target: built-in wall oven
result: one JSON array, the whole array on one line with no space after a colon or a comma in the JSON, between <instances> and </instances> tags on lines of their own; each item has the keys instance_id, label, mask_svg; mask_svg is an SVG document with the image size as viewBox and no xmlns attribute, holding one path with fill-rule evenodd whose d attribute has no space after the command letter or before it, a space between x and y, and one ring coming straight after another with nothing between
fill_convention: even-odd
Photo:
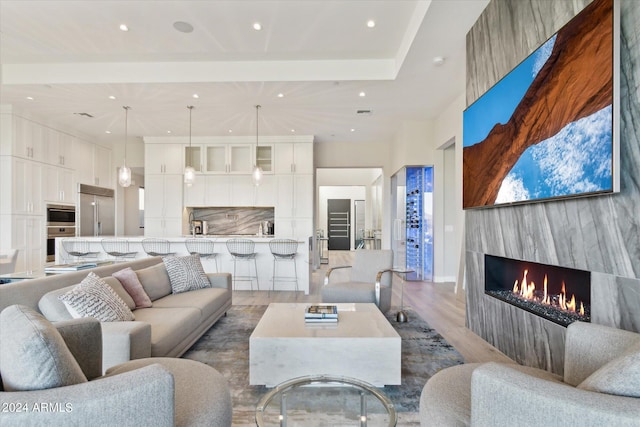
<instances>
[{"instance_id":1,"label":"built-in wall oven","mask_svg":"<svg viewBox=\"0 0 640 427\"><path fill-rule=\"evenodd\" d=\"M59 205L47 204L47 254L46 261L48 262L55 261L55 237L74 237L76 234L76 211L75 206L63 205Z\"/></svg>"}]
</instances>

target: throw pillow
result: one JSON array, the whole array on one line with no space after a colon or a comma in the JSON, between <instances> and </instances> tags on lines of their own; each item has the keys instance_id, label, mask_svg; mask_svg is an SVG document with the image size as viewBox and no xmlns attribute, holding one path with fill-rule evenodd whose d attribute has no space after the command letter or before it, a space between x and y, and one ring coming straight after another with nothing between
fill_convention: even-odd
<instances>
[{"instance_id":1,"label":"throw pillow","mask_svg":"<svg viewBox=\"0 0 640 427\"><path fill-rule=\"evenodd\" d=\"M174 256L164 257L163 259L170 281L173 293L178 293L210 287L210 283L201 263L199 255L194 255L177 257L179 256Z\"/></svg>"},{"instance_id":2,"label":"throw pillow","mask_svg":"<svg viewBox=\"0 0 640 427\"><path fill-rule=\"evenodd\" d=\"M0 314L0 368L4 390L9 391L19 391L40 390L77 384L87 382L86 377L56 328L40 314L26 306L14 305L6 308Z\"/></svg>"},{"instance_id":3,"label":"throw pillow","mask_svg":"<svg viewBox=\"0 0 640 427\"><path fill-rule=\"evenodd\" d=\"M121 321L125 321L134 320L134 315L124 301L114 292L112 288L93 272L89 272L87 276L83 281L68 292L58 297L66 305L73 317L93 317L102 322Z\"/></svg>"},{"instance_id":4,"label":"throw pillow","mask_svg":"<svg viewBox=\"0 0 640 427\"><path fill-rule=\"evenodd\" d=\"M152 302L142 286L136 273L129 267L112 274L113 277L117 278L134 301L136 308L145 308L152 307Z\"/></svg>"},{"instance_id":5,"label":"throw pillow","mask_svg":"<svg viewBox=\"0 0 640 427\"><path fill-rule=\"evenodd\" d=\"M640 384L640 343L637 343L617 358L609 362L587 377L577 388L586 390L615 395L640 398L640 389L637 384Z\"/></svg>"}]
</instances>

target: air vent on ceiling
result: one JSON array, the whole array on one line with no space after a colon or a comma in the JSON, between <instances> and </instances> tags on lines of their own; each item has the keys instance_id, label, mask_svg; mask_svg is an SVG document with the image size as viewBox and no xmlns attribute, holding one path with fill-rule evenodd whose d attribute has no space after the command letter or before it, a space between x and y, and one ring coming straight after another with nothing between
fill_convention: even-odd
<instances>
[{"instance_id":1,"label":"air vent on ceiling","mask_svg":"<svg viewBox=\"0 0 640 427\"><path fill-rule=\"evenodd\" d=\"M94 116L88 113L84 112L76 113L78 112L72 114L83 116L89 118L93 118Z\"/></svg>"},{"instance_id":2,"label":"air vent on ceiling","mask_svg":"<svg viewBox=\"0 0 640 427\"><path fill-rule=\"evenodd\" d=\"M357 110L357 114L362 115L370 115L372 114L371 110Z\"/></svg>"}]
</instances>

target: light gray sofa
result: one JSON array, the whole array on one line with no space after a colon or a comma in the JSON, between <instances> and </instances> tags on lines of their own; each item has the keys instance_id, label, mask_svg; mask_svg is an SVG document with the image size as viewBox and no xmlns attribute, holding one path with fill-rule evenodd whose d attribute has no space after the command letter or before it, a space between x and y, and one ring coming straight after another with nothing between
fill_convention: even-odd
<instances>
[{"instance_id":1,"label":"light gray sofa","mask_svg":"<svg viewBox=\"0 0 640 427\"><path fill-rule=\"evenodd\" d=\"M219 372L203 363L180 358L148 358L127 362L109 369L105 376L101 376L102 339L100 322L92 317L59 322L54 325L38 313L25 306L15 305L7 308L0 313L0 374L8 391L0 391L0 425L13 426L155 426L196 426L229 427L232 422L232 404L229 387L225 379Z\"/></svg>"},{"instance_id":2,"label":"light gray sofa","mask_svg":"<svg viewBox=\"0 0 640 427\"><path fill-rule=\"evenodd\" d=\"M134 312L135 321L102 322L103 355L102 360L103 369L131 360L149 357L179 357L191 347L232 305L232 282L230 273L207 274L212 287L172 295L169 278L161 257L152 257L90 269L107 282ZM69 321L72 317L58 297L83 280L89 274L87 270L0 285L0 310L15 303L40 311L50 322ZM134 309L135 304L117 279L109 276L113 273L130 266L136 272L141 283L153 304L151 308Z\"/></svg>"},{"instance_id":3,"label":"light gray sofa","mask_svg":"<svg viewBox=\"0 0 640 427\"><path fill-rule=\"evenodd\" d=\"M433 426L528 426L563 427L640 426L640 334L590 323L574 322L566 330L564 377L543 370L512 364L487 363L483 364L464 364L442 370L433 376L423 388L420 401L420 418L422 427Z\"/></svg>"}]
</instances>

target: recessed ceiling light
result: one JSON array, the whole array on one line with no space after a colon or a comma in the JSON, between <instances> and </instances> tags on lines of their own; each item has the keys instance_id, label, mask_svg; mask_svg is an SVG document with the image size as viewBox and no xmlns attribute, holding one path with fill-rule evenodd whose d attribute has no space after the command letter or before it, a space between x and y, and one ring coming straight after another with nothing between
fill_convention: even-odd
<instances>
[{"instance_id":1,"label":"recessed ceiling light","mask_svg":"<svg viewBox=\"0 0 640 427\"><path fill-rule=\"evenodd\" d=\"M177 21L173 23L173 27L178 31L184 33L189 33L193 32L194 28L190 23L181 21Z\"/></svg>"},{"instance_id":2,"label":"recessed ceiling light","mask_svg":"<svg viewBox=\"0 0 640 427\"><path fill-rule=\"evenodd\" d=\"M370 28L374 28L376 26L376 22L373 20L368 20L367 23L367 27Z\"/></svg>"},{"instance_id":3,"label":"recessed ceiling light","mask_svg":"<svg viewBox=\"0 0 640 427\"><path fill-rule=\"evenodd\" d=\"M362 90L359 94L360 97L365 97L366 95L367 94L363 91Z\"/></svg>"},{"instance_id":4,"label":"recessed ceiling light","mask_svg":"<svg viewBox=\"0 0 640 427\"><path fill-rule=\"evenodd\" d=\"M445 63L445 58L441 56L437 56L433 58L433 61L434 65L439 66Z\"/></svg>"},{"instance_id":5,"label":"recessed ceiling light","mask_svg":"<svg viewBox=\"0 0 640 427\"><path fill-rule=\"evenodd\" d=\"M262 28L262 26L260 22L255 22L253 25L253 29L257 31L260 31Z\"/></svg>"},{"instance_id":6,"label":"recessed ceiling light","mask_svg":"<svg viewBox=\"0 0 640 427\"><path fill-rule=\"evenodd\" d=\"M295 133L295 129L291 129L291 132L294 133Z\"/></svg>"},{"instance_id":7,"label":"recessed ceiling light","mask_svg":"<svg viewBox=\"0 0 640 427\"><path fill-rule=\"evenodd\" d=\"M116 97L112 95L111 94L108 98L112 100L115 100L116 98Z\"/></svg>"},{"instance_id":8,"label":"recessed ceiling light","mask_svg":"<svg viewBox=\"0 0 640 427\"><path fill-rule=\"evenodd\" d=\"M34 100L34 98L30 96L27 96L26 99L29 100Z\"/></svg>"},{"instance_id":9,"label":"recessed ceiling light","mask_svg":"<svg viewBox=\"0 0 640 427\"><path fill-rule=\"evenodd\" d=\"M284 97L284 94L282 93L278 93L277 97L282 98Z\"/></svg>"},{"instance_id":10,"label":"recessed ceiling light","mask_svg":"<svg viewBox=\"0 0 640 427\"><path fill-rule=\"evenodd\" d=\"M105 133L107 134L111 134L111 131L110 130L106 130Z\"/></svg>"},{"instance_id":11,"label":"recessed ceiling light","mask_svg":"<svg viewBox=\"0 0 640 427\"><path fill-rule=\"evenodd\" d=\"M167 134L171 134L173 132L171 130L167 130L166 132Z\"/></svg>"},{"instance_id":12,"label":"recessed ceiling light","mask_svg":"<svg viewBox=\"0 0 640 427\"><path fill-rule=\"evenodd\" d=\"M198 99L199 97L200 96L196 93L195 92L192 96L193 98Z\"/></svg>"},{"instance_id":13,"label":"recessed ceiling light","mask_svg":"<svg viewBox=\"0 0 640 427\"><path fill-rule=\"evenodd\" d=\"M355 132L355 129L353 128L350 129L351 132Z\"/></svg>"},{"instance_id":14,"label":"recessed ceiling light","mask_svg":"<svg viewBox=\"0 0 640 427\"><path fill-rule=\"evenodd\" d=\"M229 128L228 133L232 133L233 131L234 130L230 129Z\"/></svg>"},{"instance_id":15,"label":"recessed ceiling light","mask_svg":"<svg viewBox=\"0 0 640 427\"><path fill-rule=\"evenodd\" d=\"M129 29L127 25L125 24L120 24L119 29L124 32L130 31L129 30Z\"/></svg>"}]
</instances>

